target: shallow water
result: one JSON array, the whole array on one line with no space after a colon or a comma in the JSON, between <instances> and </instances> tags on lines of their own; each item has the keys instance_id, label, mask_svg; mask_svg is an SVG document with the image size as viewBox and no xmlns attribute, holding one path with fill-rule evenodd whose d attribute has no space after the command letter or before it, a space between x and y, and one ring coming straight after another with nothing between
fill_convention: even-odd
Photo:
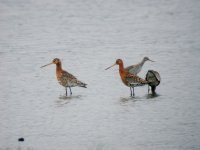
<instances>
[{"instance_id":1,"label":"shallow water","mask_svg":"<svg viewBox=\"0 0 200 150\"><path fill-rule=\"evenodd\" d=\"M80 0L72 1L59 0L55 1L40 0L28 1L0 0L0 83L0 149L34 150L38 149L47 150L61 150L65 149L76 150L129 150L160 149L164 150L175 149L187 150L200 149L199 141L200 137L200 93L200 80L199 76L200 70L200 29L200 1L196 0L153 1L143 0L112 0L106 1L92 0L84 1ZM126 66L139 62L146 55L156 63L147 62L139 76L144 77L149 68L160 72L162 80L157 89L158 96L147 95L147 87L141 87L135 88L135 98L130 98L130 90L122 84L120 80L117 67L106 71L104 69L114 63L117 58L122 58ZM64 89L57 83L55 76L55 65L40 70L40 66L50 62L55 57L61 58L64 68L88 84L88 88L73 88L73 96L66 98ZM25 141L20 143L16 140L23 136Z\"/></svg>"}]
</instances>

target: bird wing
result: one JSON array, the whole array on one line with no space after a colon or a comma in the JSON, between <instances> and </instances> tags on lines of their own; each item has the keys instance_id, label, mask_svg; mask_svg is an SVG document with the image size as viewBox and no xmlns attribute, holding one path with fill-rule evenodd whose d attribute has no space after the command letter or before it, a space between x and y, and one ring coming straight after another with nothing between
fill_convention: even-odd
<instances>
[{"instance_id":1,"label":"bird wing","mask_svg":"<svg viewBox=\"0 0 200 150\"><path fill-rule=\"evenodd\" d=\"M161 80L160 74L156 71L154 71L154 73L158 81L160 82Z\"/></svg>"},{"instance_id":2,"label":"bird wing","mask_svg":"<svg viewBox=\"0 0 200 150\"><path fill-rule=\"evenodd\" d=\"M67 71L63 71L63 75L62 73L63 79L61 80L65 80L67 83L72 83L70 84L76 86L77 85L83 87L87 88L86 87L87 84L84 83L80 81L74 76L68 72Z\"/></svg>"},{"instance_id":3,"label":"bird wing","mask_svg":"<svg viewBox=\"0 0 200 150\"><path fill-rule=\"evenodd\" d=\"M147 74L146 75L146 80L148 81L150 86L154 86L152 85L157 86L160 84L161 78L158 72L153 70L148 70Z\"/></svg>"},{"instance_id":4,"label":"bird wing","mask_svg":"<svg viewBox=\"0 0 200 150\"><path fill-rule=\"evenodd\" d=\"M65 78L69 79L70 80L77 80L77 78L73 75L66 71L63 71L62 73L62 77Z\"/></svg>"},{"instance_id":5,"label":"bird wing","mask_svg":"<svg viewBox=\"0 0 200 150\"><path fill-rule=\"evenodd\" d=\"M128 82L130 86L140 86L144 85L148 83L149 82L145 80L136 75L132 74L128 74L126 77L126 81Z\"/></svg>"},{"instance_id":6,"label":"bird wing","mask_svg":"<svg viewBox=\"0 0 200 150\"><path fill-rule=\"evenodd\" d=\"M62 75L59 81L61 85L66 86L72 85L70 86L75 85L73 86L77 85L77 80L75 76L74 76L68 72L67 71L63 71L62 74Z\"/></svg>"}]
</instances>

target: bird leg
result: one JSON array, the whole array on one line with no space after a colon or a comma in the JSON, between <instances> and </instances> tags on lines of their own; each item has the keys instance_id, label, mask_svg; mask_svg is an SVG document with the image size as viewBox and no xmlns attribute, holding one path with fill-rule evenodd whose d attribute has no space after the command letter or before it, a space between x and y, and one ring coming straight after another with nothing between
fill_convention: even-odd
<instances>
[{"instance_id":1,"label":"bird leg","mask_svg":"<svg viewBox=\"0 0 200 150\"><path fill-rule=\"evenodd\" d=\"M72 91L70 85L69 87L70 91L70 95L72 95Z\"/></svg>"},{"instance_id":2,"label":"bird leg","mask_svg":"<svg viewBox=\"0 0 200 150\"><path fill-rule=\"evenodd\" d=\"M150 88L148 84L148 93L149 95Z\"/></svg>"},{"instance_id":3,"label":"bird leg","mask_svg":"<svg viewBox=\"0 0 200 150\"><path fill-rule=\"evenodd\" d=\"M67 86L66 89L66 97L68 95L67 92Z\"/></svg>"},{"instance_id":4,"label":"bird leg","mask_svg":"<svg viewBox=\"0 0 200 150\"><path fill-rule=\"evenodd\" d=\"M151 89L153 95L155 95L156 94L155 89L156 91L156 86L152 86Z\"/></svg>"},{"instance_id":5,"label":"bird leg","mask_svg":"<svg viewBox=\"0 0 200 150\"><path fill-rule=\"evenodd\" d=\"M131 93L133 93L132 96L135 96L134 89L134 87L132 87L133 92Z\"/></svg>"},{"instance_id":6,"label":"bird leg","mask_svg":"<svg viewBox=\"0 0 200 150\"><path fill-rule=\"evenodd\" d=\"M132 96L132 90L130 86L131 98Z\"/></svg>"}]
</instances>

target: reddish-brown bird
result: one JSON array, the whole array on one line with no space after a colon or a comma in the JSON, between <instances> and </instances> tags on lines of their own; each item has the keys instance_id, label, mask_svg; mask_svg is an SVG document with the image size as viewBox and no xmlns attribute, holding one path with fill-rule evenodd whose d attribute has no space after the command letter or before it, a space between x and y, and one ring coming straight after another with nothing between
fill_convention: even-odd
<instances>
[{"instance_id":1,"label":"reddish-brown bird","mask_svg":"<svg viewBox=\"0 0 200 150\"><path fill-rule=\"evenodd\" d=\"M70 90L70 95L72 95L72 92L71 87L73 87L77 86L86 88L86 85L88 85L80 81L74 76L68 72L62 69L62 65L60 59L56 58L52 60L52 62L43 66L40 67L42 68L52 64L56 64L56 73L57 79L60 84L66 88L66 97L67 95L67 88L71 89Z\"/></svg>"},{"instance_id":2,"label":"reddish-brown bird","mask_svg":"<svg viewBox=\"0 0 200 150\"><path fill-rule=\"evenodd\" d=\"M148 84L148 81L145 80L136 75L129 73L128 70L125 69L123 63L124 62L120 59L117 59L115 63L111 66L107 68L106 69L106 70L116 65L119 65L119 73L122 81L126 86L130 87L131 95L132 96L134 96L134 87L146 85L144 84Z\"/></svg>"}]
</instances>

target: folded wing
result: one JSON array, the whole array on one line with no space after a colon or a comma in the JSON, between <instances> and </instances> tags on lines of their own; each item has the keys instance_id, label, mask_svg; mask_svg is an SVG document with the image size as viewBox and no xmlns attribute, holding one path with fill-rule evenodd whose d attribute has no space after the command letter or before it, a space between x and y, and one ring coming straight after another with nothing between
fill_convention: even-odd
<instances>
[{"instance_id":1,"label":"folded wing","mask_svg":"<svg viewBox=\"0 0 200 150\"><path fill-rule=\"evenodd\" d=\"M145 80L136 75L132 74L128 74L126 77L126 80L130 86L136 87L137 86L142 86L149 83L148 82L148 81Z\"/></svg>"}]
</instances>

